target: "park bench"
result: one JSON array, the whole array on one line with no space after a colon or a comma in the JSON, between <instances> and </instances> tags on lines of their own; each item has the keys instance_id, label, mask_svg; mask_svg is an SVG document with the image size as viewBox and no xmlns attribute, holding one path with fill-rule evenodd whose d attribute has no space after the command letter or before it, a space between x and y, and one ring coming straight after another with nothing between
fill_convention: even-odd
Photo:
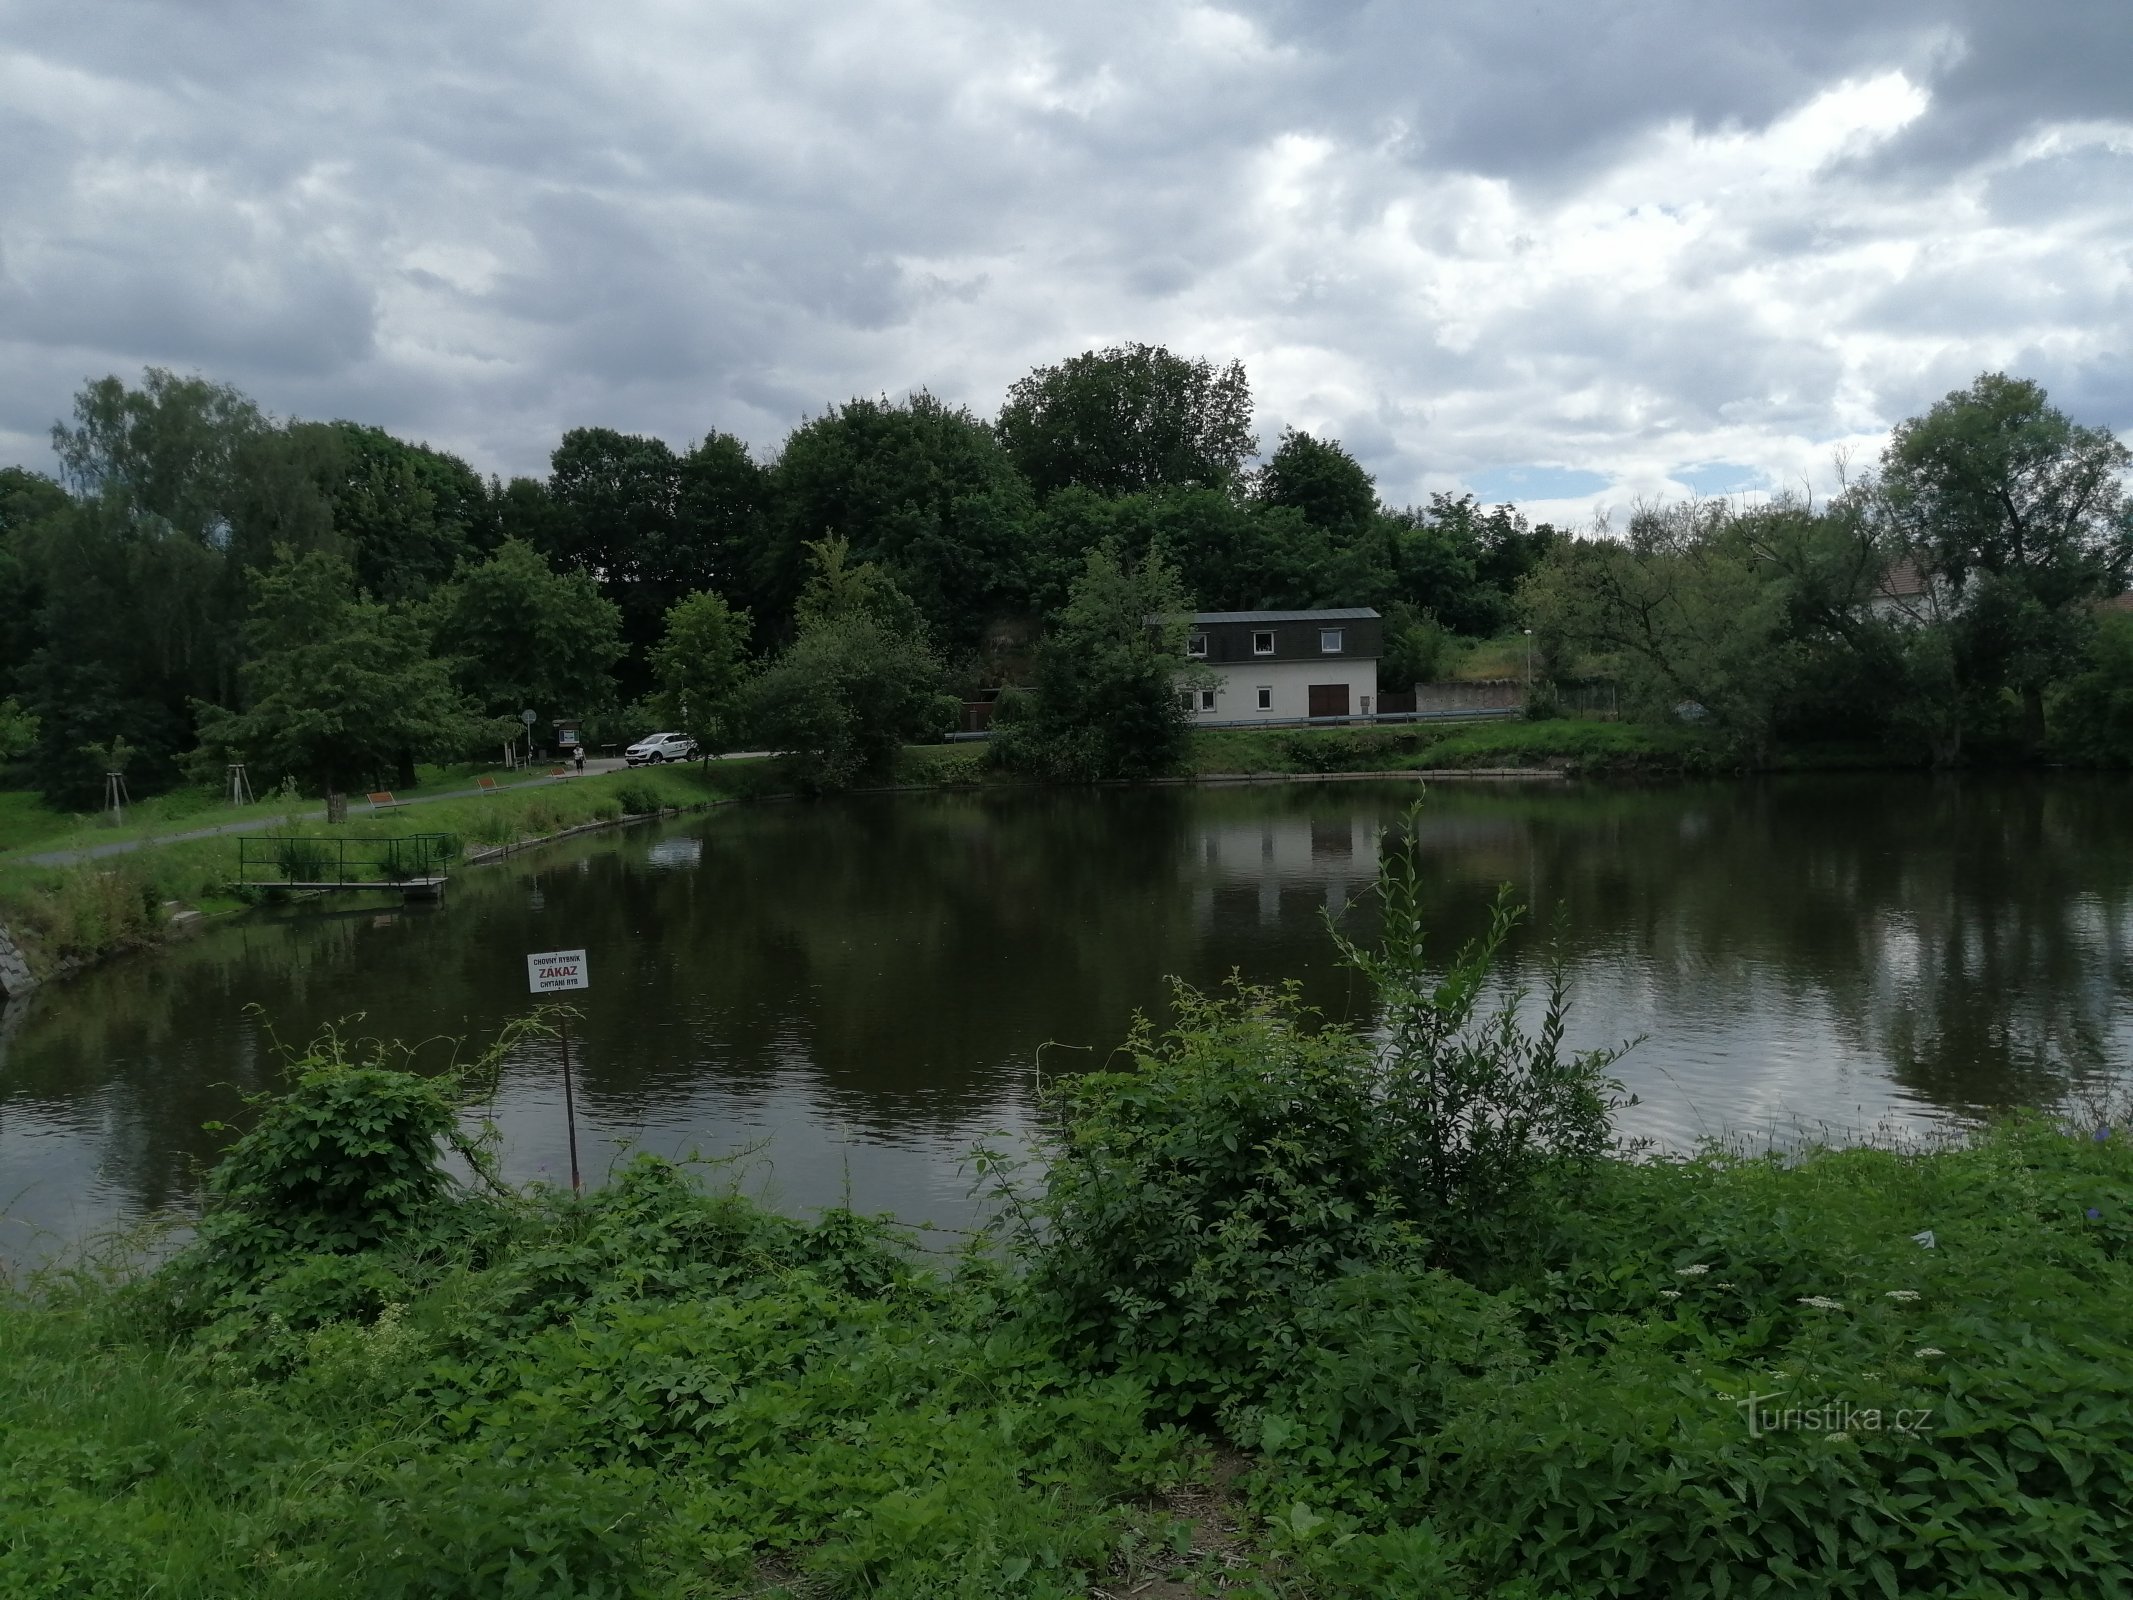
<instances>
[{"instance_id":1,"label":"park bench","mask_svg":"<svg viewBox=\"0 0 2133 1600\"><path fill-rule=\"evenodd\" d=\"M378 810L406 805L408 802L397 800L391 791L369 792L366 797L373 812Z\"/></svg>"}]
</instances>

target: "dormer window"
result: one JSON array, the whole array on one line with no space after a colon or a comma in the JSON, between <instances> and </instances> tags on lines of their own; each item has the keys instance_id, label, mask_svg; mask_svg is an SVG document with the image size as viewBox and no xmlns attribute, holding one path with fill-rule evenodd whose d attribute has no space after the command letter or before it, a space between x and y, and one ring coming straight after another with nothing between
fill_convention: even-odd
<instances>
[{"instance_id":1,"label":"dormer window","mask_svg":"<svg viewBox=\"0 0 2133 1600\"><path fill-rule=\"evenodd\" d=\"M1206 658L1208 651L1207 636L1202 632L1189 635L1186 646L1187 656L1195 658Z\"/></svg>"},{"instance_id":2,"label":"dormer window","mask_svg":"<svg viewBox=\"0 0 2133 1600\"><path fill-rule=\"evenodd\" d=\"M1319 632L1321 653L1336 654L1343 652L1343 629L1324 629Z\"/></svg>"},{"instance_id":3,"label":"dormer window","mask_svg":"<svg viewBox=\"0 0 2133 1600\"><path fill-rule=\"evenodd\" d=\"M1253 654L1257 656L1272 656L1275 652L1275 634L1271 630L1254 632L1252 639Z\"/></svg>"}]
</instances>

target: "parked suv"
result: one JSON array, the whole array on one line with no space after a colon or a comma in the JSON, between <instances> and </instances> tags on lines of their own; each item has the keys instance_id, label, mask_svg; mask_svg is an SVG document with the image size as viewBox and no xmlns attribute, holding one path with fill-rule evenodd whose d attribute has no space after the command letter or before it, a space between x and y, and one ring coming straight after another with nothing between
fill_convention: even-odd
<instances>
[{"instance_id":1,"label":"parked suv","mask_svg":"<svg viewBox=\"0 0 2133 1600\"><path fill-rule=\"evenodd\" d=\"M625 763L630 766L688 759L697 755L696 741L685 734L666 732L651 735L628 747L624 753Z\"/></svg>"}]
</instances>

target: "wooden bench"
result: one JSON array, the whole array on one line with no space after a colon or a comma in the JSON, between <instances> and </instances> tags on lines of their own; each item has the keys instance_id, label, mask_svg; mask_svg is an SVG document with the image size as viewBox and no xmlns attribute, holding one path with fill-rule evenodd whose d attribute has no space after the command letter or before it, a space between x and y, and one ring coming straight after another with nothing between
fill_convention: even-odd
<instances>
[{"instance_id":1,"label":"wooden bench","mask_svg":"<svg viewBox=\"0 0 2133 1600\"><path fill-rule=\"evenodd\" d=\"M393 793L388 791L369 792L366 797L373 812L382 809L400 806L404 806L407 802L396 799Z\"/></svg>"},{"instance_id":2,"label":"wooden bench","mask_svg":"<svg viewBox=\"0 0 2133 1600\"><path fill-rule=\"evenodd\" d=\"M477 788L479 792L485 794L497 792L499 786L493 777L483 776L477 779Z\"/></svg>"}]
</instances>

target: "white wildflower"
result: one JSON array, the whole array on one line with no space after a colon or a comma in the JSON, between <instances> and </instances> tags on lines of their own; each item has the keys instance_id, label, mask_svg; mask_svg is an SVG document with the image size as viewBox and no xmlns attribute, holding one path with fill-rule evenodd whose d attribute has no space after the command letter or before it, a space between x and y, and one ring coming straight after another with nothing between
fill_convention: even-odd
<instances>
[{"instance_id":1,"label":"white wildflower","mask_svg":"<svg viewBox=\"0 0 2133 1600\"><path fill-rule=\"evenodd\" d=\"M1919 1348L1915 1353L1917 1357L1924 1358L1945 1356L1945 1351L1937 1347L1928 1346Z\"/></svg>"},{"instance_id":2,"label":"white wildflower","mask_svg":"<svg viewBox=\"0 0 2133 1600\"><path fill-rule=\"evenodd\" d=\"M1659 1292L1659 1297L1666 1300L1677 1300L1681 1298L1681 1291L1675 1290L1663 1290Z\"/></svg>"},{"instance_id":3,"label":"white wildflower","mask_svg":"<svg viewBox=\"0 0 2133 1600\"><path fill-rule=\"evenodd\" d=\"M1725 1290L1730 1290L1735 1289L1737 1285L1729 1281L1718 1282L1714 1287L1718 1289Z\"/></svg>"},{"instance_id":4,"label":"white wildflower","mask_svg":"<svg viewBox=\"0 0 2133 1600\"><path fill-rule=\"evenodd\" d=\"M1707 1264L1696 1264L1676 1269L1676 1276L1691 1277L1705 1275L1710 1269Z\"/></svg>"},{"instance_id":5,"label":"white wildflower","mask_svg":"<svg viewBox=\"0 0 2133 1600\"><path fill-rule=\"evenodd\" d=\"M1826 1436L1829 1442L1847 1442L1850 1434L1844 1431L1833 1431Z\"/></svg>"},{"instance_id":6,"label":"white wildflower","mask_svg":"<svg viewBox=\"0 0 2133 1600\"><path fill-rule=\"evenodd\" d=\"M1896 1289L1885 1292L1886 1297L1899 1302L1911 1302L1920 1299L1919 1291L1905 1289Z\"/></svg>"},{"instance_id":7,"label":"white wildflower","mask_svg":"<svg viewBox=\"0 0 2133 1600\"><path fill-rule=\"evenodd\" d=\"M1798 1300L1798 1304L1825 1310L1844 1310L1841 1302L1825 1296L1812 1295L1803 1297Z\"/></svg>"}]
</instances>

